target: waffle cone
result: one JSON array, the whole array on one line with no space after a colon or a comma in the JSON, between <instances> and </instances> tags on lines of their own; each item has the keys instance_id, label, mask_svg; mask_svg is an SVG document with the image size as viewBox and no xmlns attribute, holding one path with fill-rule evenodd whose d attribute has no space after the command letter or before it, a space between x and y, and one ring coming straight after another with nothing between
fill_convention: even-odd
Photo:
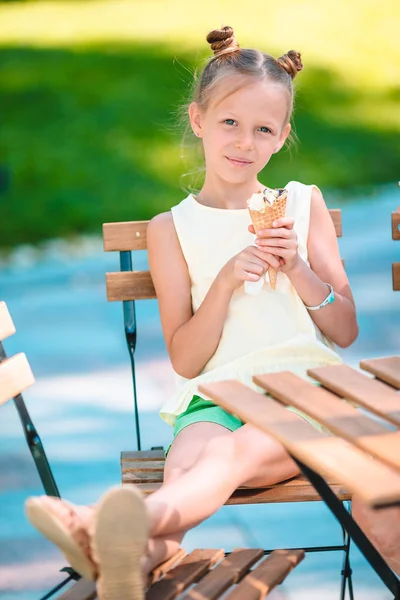
<instances>
[{"instance_id":1,"label":"waffle cone","mask_svg":"<svg viewBox=\"0 0 400 600\"><path fill-rule=\"evenodd\" d=\"M277 219L284 216L286 211L287 193L282 193L275 202L271 205L266 204L265 209L261 211L257 210L249 210L251 218L256 234L262 229L272 228L272 223ZM268 267L268 272L271 288L274 291L276 287L277 273L272 267Z\"/></svg>"}]
</instances>

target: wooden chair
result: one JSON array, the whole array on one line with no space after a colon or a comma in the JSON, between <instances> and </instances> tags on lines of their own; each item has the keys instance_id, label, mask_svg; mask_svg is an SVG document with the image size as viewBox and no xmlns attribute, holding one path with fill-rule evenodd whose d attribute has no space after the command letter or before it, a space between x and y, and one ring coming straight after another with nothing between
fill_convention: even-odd
<instances>
[{"instance_id":1,"label":"wooden chair","mask_svg":"<svg viewBox=\"0 0 400 600\"><path fill-rule=\"evenodd\" d=\"M128 222L104 223L103 228L104 251L109 252L114 251L120 253L120 271L106 274L106 282L107 300L111 302L122 301L124 318L125 333L132 369L135 417L137 440L137 451L121 451L121 478L123 484L135 484L146 494L151 494L162 485L165 459L163 449L159 447L147 450L141 450L140 430L135 373L135 353L137 337L137 329L135 311L135 301L157 298L149 271L134 270L132 251L147 250L146 232L148 221L133 221ZM267 488L237 489L226 504L248 504L321 501L320 496L306 478L301 475L290 480ZM344 550L342 577L341 599L344 598L346 582L351 586L351 571L349 563L349 540L344 531L343 546L331 545L306 548L301 544L305 551L321 551ZM351 494L332 478L328 481L341 501L351 500ZM340 208L329 211L335 227L337 237L342 237L342 221ZM273 550L265 550L266 554Z\"/></svg>"},{"instance_id":2,"label":"wooden chair","mask_svg":"<svg viewBox=\"0 0 400 600\"><path fill-rule=\"evenodd\" d=\"M59 491L44 449L42 442L31 418L21 393L32 385L35 381L28 361L24 353L20 353L8 358L2 342L15 333L14 325L5 303L0 301L0 406L9 400L13 400L20 419L25 437L45 493L51 496L60 497ZM74 572L70 567L66 567L62 570L69 576L50 592L48 597L72 581L79 579L79 575Z\"/></svg>"},{"instance_id":3,"label":"wooden chair","mask_svg":"<svg viewBox=\"0 0 400 600\"><path fill-rule=\"evenodd\" d=\"M304 557L304 550L277 550L265 559L263 549L237 549L226 555L222 549L193 550L188 556L182 548L170 559L155 569L151 575L151 585L146 593L146 600L174 600L192 585L191 590L184 596L187 600L191 598L216 599L229 592L224 598L236 600L260 599L266 597L271 590L285 579L287 575ZM0 406L12 398L21 420L26 439L45 491L48 495L60 497L53 475L42 444L22 397L21 393L34 383L34 377L25 354L20 353L8 358L4 349L2 341L16 332L5 302L0 302ZM95 600L97 597L95 583L82 579L70 568L62 569L68 573L68 577L44 596L43 600L51 597L73 581L73 585L58 597L64 600Z\"/></svg>"}]
</instances>

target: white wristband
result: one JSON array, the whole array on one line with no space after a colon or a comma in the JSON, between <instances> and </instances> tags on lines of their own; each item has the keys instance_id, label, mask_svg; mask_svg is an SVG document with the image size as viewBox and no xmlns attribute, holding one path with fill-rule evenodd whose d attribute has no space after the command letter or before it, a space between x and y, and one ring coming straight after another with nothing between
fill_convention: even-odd
<instances>
[{"instance_id":1,"label":"white wristband","mask_svg":"<svg viewBox=\"0 0 400 600\"><path fill-rule=\"evenodd\" d=\"M328 304L333 303L335 299L335 296L333 288L328 282L324 284L328 286L330 291L328 295L319 305L315 306L309 306L305 305L305 308L312 311L317 310L327 305Z\"/></svg>"}]
</instances>

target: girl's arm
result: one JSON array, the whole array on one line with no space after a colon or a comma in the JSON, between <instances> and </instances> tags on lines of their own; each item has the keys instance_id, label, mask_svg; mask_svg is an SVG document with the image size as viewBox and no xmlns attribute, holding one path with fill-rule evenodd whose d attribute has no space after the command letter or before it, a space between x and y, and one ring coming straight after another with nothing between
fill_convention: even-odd
<instances>
[{"instance_id":1,"label":"girl's arm","mask_svg":"<svg viewBox=\"0 0 400 600\"><path fill-rule=\"evenodd\" d=\"M153 218L148 226L147 233L149 266L157 295L163 332L167 348L173 368L179 374L187 378L192 378L198 375L216 350L220 339L230 300L233 292L217 278L212 285L205 299L194 315L192 311L190 279L187 266L176 233L171 213L163 213Z\"/></svg>"},{"instance_id":2,"label":"girl's arm","mask_svg":"<svg viewBox=\"0 0 400 600\"><path fill-rule=\"evenodd\" d=\"M303 301L307 306L314 306L320 304L330 292L324 282L329 283L333 286L335 294L335 301L318 310L308 313L322 332L330 339L340 347L347 347L357 338L358 328L354 301L348 280L340 258L338 245L334 226L324 200L320 191L315 187L312 192L308 244L308 258L311 268L300 258L293 270L286 273Z\"/></svg>"}]
</instances>

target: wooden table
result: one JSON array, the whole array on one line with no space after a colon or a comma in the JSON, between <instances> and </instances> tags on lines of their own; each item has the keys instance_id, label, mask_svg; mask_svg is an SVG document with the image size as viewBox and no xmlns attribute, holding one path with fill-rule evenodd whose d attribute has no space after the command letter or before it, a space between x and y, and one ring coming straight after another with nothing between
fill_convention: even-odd
<instances>
[{"instance_id":1,"label":"wooden table","mask_svg":"<svg viewBox=\"0 0 400 600\"><path fill-rule=\"evenodd\" d=\"M290 372L273 373L253 377L255 383L269 394L258 393L237 381L227 381L200 385L199 390L225 409L261 429L281 442L354 541L396 599L400 597L400 585L398 579L360 529L325 481L332 477L377 510L394 505L400 505L400 431L400 356L361 361L360 366L365 373L344 364L308 370L308 375L322 385L318 386ZM320 423L324 429L322 433L281 405L289 405L299 409Z\"/></svg>"}]
</instances>

